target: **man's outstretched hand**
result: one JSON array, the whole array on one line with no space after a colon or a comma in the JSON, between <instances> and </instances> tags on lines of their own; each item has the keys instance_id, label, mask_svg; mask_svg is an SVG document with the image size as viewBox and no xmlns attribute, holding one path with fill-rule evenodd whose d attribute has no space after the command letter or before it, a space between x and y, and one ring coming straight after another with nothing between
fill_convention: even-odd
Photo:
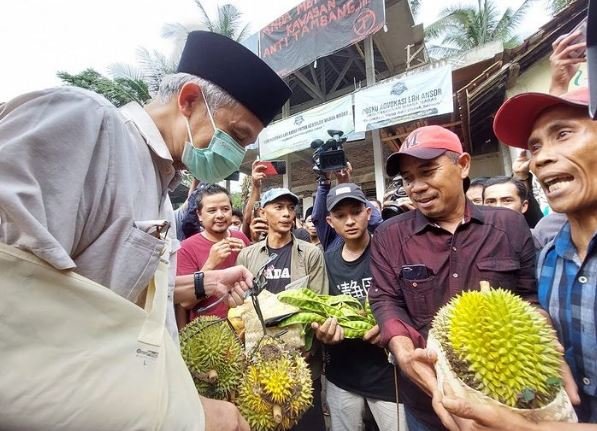
<instances>
[{"instance_id":1,"label":"man's outstretched hand","mask_svg":"<svg viewBox=\"0 0 597 431\"><path fill-rule=\"evenodd\" d=\"M207 271L204 272L204 287L206 292L214 292L213 294L220 296L229 295L228 300L228 306L233 307L244 304L245 293L252 285L253 275L248 269L241 265L237 265L226 269Z\"/></svg>"},{"instance_id":2,"label":"man's outstretched hand","mask_svg":"<svg viewBox=\"0 0 597 431\"><path fill-rule=\"evenodd\" d=\"M414 344L410 338L405 336L395 336L390 340L389 347L397 363L398 368L413 382L429 395L432 400L432 406L435 412L445 427L451 431L460 431L453 418L441 403L442 399L442 395L438 387L434 365L437 360L437 356L435 352L430 349L415 348Z\"/></svg>"}]
</instances>

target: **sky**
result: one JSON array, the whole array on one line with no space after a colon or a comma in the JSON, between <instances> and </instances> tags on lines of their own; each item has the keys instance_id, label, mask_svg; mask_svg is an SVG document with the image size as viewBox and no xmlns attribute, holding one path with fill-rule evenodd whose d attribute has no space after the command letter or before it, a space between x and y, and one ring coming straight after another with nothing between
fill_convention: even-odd
<instances>
[{"instance_id":1,"label":"sky","mask_svg":"<svg viewBox=\"0 0 597 431\"><path fill-rule=\"evenodd\" d=\"M173 42L160 38L162 24L178 22L188 25L199 22L200 14L193 0L104 0L100 1L78 0L7 0L0 2L0 55L2 59L2 68L0 74L0 102L25 92L61 84L55 73L60 70L75 74L89 67L105 73L109 65L118 62L132 64L136 63L136 49L140 46L170 54ZM228 0L239 8L254 32L266 25L300 2L300 0ZM530 35L549 19L545 11L545 0L536 0L520 28L521 35ZM418 20L428 24L435 20L439 11L436 0L424 0ZM202 0L211 17L215 12L218 0ZM518 6L521 0L498 0L500 7ZM461 0L459 4L476 3L476 0ZM457 3L447 0L441 4Z\"/></svg>"}]
</instances>

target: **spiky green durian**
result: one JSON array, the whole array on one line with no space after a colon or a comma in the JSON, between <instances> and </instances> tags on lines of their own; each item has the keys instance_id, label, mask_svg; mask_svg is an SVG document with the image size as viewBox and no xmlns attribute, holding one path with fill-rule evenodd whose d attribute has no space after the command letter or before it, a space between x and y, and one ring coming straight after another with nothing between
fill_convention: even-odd
<instances>
[{"instance_id":1,"label":"spiky green durian","mask_svg":"<svg viewBox=\"0 0 597 431\"><path fill-rule=\"evenodd\" d=\"M312 402L312 382L310 372L305 361L299 353L291 349L278 339L271 337L265 337L252 353L245 375L245 379L241 385L236 403L241 413L247 420L253 431L287 430L296 424L302 415L310 406Z\"/></svg>"},{"instance_id":2,"label":"spiky green durian","mask_svg":"<svg viewBox=\"0 0 597 431\"><path fill-rule=\"evenodd\" d=\"M538 408L551 402L561 387L560 373L561 359L554 331L533 306L506 290L499 289L481 292L477 291L466 292L456 297L446 306L439 311L433 323L433 331L444 350L452 368L465 383L490 397L508 406L522 408Z\"/></svg>"},{"instance_id":3,"label":"spiky green durian","mask_svg":"<svg viewBox=\"0 0 597 431\"><path fill-rule=\"evenodd\" d=\"M185 326L180 335L182 356L189 369L199 393L209 398L222 399L233 399L241 381L246 363L242 346L235 334L226 321L214 316L201 316Z\"/></svg>"}]
</instances>

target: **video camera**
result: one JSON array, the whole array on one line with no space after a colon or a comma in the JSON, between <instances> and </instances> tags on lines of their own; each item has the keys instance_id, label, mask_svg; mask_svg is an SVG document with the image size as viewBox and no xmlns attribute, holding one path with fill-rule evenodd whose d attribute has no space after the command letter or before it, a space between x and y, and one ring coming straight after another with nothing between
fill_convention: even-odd
<instances>
[{"instance_id":1,"label":"video camera","mask_svg":"<svg viewBox=\"0 0 597 431\"><path fill-rule=\"evenodd\" d=\"M313 140L311 143L311 147L314 151L312 158L315 166L313 168L315 172L328 172L340 170L346 167L346 157L342 145L346 142L347 138L344 136L344 132L339 130L328 130L327 133L332 137L325 142L320 139Z\"/></svg>"},{"instance_id":2,"label":"video camera","mask_svg":"<svg viewBox=\"0 0 597 431\"><path fill-rule=\"evenodd\" d=\"M394 179L389 187L390 191L384 195L384 199L383 208L381 214L384 221L401 214L410 210L411 200L407 195L403 186L403 181L401 177L398 177Z\"/></svg>"}]
</instances>

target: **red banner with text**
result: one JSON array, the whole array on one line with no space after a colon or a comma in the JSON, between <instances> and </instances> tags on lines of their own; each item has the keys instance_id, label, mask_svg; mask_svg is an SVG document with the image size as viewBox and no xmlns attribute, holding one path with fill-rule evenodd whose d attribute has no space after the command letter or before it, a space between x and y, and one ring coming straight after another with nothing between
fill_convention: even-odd
<instances>
[{"instance_id":1,"label":"red banner with text","mask_svg":"<svg viewBox=\"0 0 597 431\"><path fill-rule=\"evenodd\" d=\"M259 32L260 42L260 57L281 76L286 76L305 65L361 40L383 28L385 21L385 9L384 0L306 0L264 28Z\"/></svg>"}]
</instances>

